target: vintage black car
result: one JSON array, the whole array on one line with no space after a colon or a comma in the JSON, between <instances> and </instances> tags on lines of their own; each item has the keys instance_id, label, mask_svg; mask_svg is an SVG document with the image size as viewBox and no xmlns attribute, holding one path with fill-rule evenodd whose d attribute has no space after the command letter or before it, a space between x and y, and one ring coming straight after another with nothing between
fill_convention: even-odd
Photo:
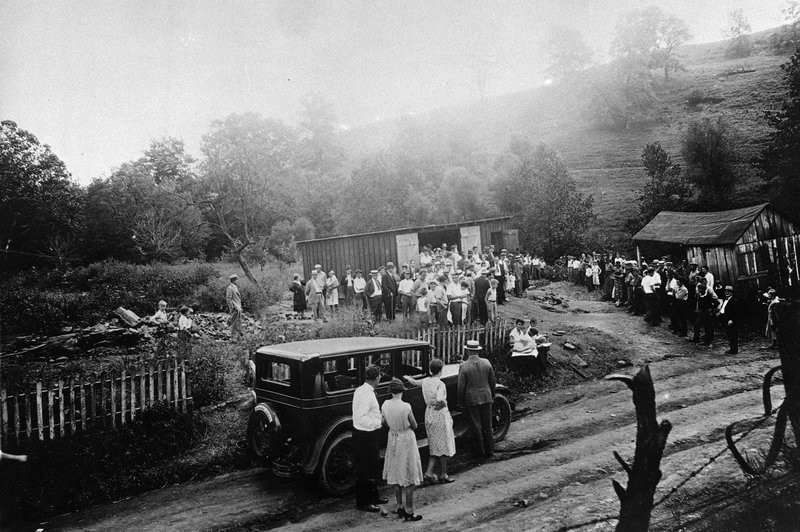
<instances>
[{"instance_id":1,"label":"vintage black car","mask_svg":"<svg viewBox=\"0 0 800 532\"><path fill-rule=\"evenodd\" d=\"M258 457L270 460L275 473L282 476L315 475L322 487L331 494L343 495L355 487L352 439L352 401L354 390L364 382L364 370L370 363L382 367L382 378L376 392L380 403L389 398L388 382L394 377L410 376L417 379L425 377L432 346L422 341L380 337L351 337L293 342L262 347L255 353L255 407L249 421L247 439L250 450ZM508 398L508 389L498 384L493 407L493 426L495 441L503 440L509 430L513 407ZM447 387L449 407L453 416L456 437L463 435L467 429L465 417L456 403L458 364L446 364L441 377ZM403 399L411 404L419 425L417 436L420 448L428 445L424 426L425 405L420 387L407 387Z\"/></svg>"}]
</instances>

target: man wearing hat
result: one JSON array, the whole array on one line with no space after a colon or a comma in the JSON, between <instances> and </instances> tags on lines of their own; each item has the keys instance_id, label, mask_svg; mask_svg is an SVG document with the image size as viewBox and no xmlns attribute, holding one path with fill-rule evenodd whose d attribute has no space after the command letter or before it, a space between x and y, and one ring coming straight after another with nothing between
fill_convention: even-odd
<instances>
[{"instance_id":1,"label":"man wearing hat","mask_svg":"<svg viewBox=\"0 0 800 532\"><path fill-rule=\"evenodd\" d=\"M724 287L724 299L720 308L719 315L719 320L721 324L725 328L729 343L729 349L726 354L738 354L739 326L739 322L741 311L739 301L734 294L733 287L729 285Z\"/></svg>"},{"instance_id":2,"label":"man wearing hat","mask_svg":"<svg viewBox=\"0 0 800 532\"><path fill-rule=\"evenodd\" d=\"M346 265L345 271L346 273L345 278L340 282L343 288L344 302L345 305L350 306L354 304L355 300L354 277L352 271L351 265Z\"/></svg>"},{"instance_id":3,"label":"man wearing hat","mask_svg":"<svg viewBox=\"0 0 800 532\"><path fill-rule=\"evenodd\" d=\"M311 273L311 279L306 283L307 306L315 320L321 318L325 323L327 320L325 313L325 298L324 294L327 282L327 277L320 264L316 264Z\"/></svg>"},{"instance_id":4,"label":"man wearing hat","mask_svg":"<svg viewBox=\"0 0 800 532\"><path fill-rule=\"evenodd\" d=\"M385 268L381 267L381 278L382 300L385 315L387 320L394 320L395 316L395 306L397 299L397 293L399 281L394 270L396 268L392 262L388 262Z\"/></svg>"},{"instance_id":5,"label":"man wearing hat","mask_svg":"<svg viewBox=\"0 0 800 532\"><path fill-rule=\"evenodd\" d=\"M493 456L493 438L491 418L492 403L494 398L496 382L493 367L489 361L480 357L481 348L477 340L469 340L464 348L468 358L459 368L458 381L458 402L465 410L474 447L478 456L487 457Z\"/></svg>"},{"instance_id":6,"label":"man wearing hat","mask_svg":"<svg viewBox=\"0 0 800 532\"><path fill-rule=\"evenodd\" d=\"M476 273L474 279L474 291L475 297L474 299L477 306L477 316L481 323L484 324L488 321L488 308L486 300L486 295L490 288L490 283L486 276L488 274L488 270L484 268L476 268Z\"/></svg>"},{"instance_id":7,"label":"man wearing hat","mask_svg":"<svg viewBox=\"0 0 800 532\"><path fill-rule=\"evenodd\" d=\"M503 249L501 251L499 259L495 262L495 278L499 281L499 286L497 294L497 305L505 304L506 300L506 295L505 291L507 271L507 250Z\"/></svg>"},{"instance_id":8,"label":"man wearing hat","mask_svg":"<svg viewBox=\"0 0 800 532\"><path fill-rule=\"evenodd\" d=\"M228 305L230 317L230 323L231 340L237 341L242 337L241 326L241 317L242 311L241 298L237 283L238 279L238 275L234 273L229 276L230 283L226 289L226 300Z\"/></svg>"},{"instance_id":9,"label":"man wearing hat","mask_svg":"<svg viewBox=\"0 0 800 532\"><path fill-rule=\"evenodd\" d=\"M382 311L381 309L383 289L379 277L379 270L373 270L370 272L371 278L366 284L364 289L364 293L368 301L370 309L375 320L376 321L381 321Z\"/></svg>"},{"instance_id":10,"label":"man wearing hat","mask_svg":"<svg viewBox=\"0 0 800 532\"><path fill-rule=\"evenodd\" d=\"M377 366L371 365L365 368L364 374L365 382L355 390L352 403L353 444L354 448L354 467L356 471L356 505L359 510L376 513L380 511L378 504L386 504L388 500L380 497L377 487L377 482L380 473L379 469L380 429L382 425L382 417L375 389L381 381L381 371Z\"/></svg>"}]
</instances>

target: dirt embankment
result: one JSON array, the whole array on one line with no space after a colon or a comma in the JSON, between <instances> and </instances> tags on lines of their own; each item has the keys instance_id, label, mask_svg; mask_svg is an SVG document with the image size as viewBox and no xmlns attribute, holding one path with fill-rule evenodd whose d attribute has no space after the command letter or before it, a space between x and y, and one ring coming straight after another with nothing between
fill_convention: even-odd
<instances>
[{"instance_id":1,"label":"dirt embankment","mask_svg":"<svg viewBox=\"0 0 800 532\"><path fill-rule=\"evenodd\" d=\"M636 425L629 391L618 383L594 380L542 394L530 395L520 405L521 413L492 461L480 463L457 457L453 464L457 481L449 485L418 489L416 509L425 518L414 525L355 511L351 500L328 499L303 481L277 481L263 470L233 474L203 482L172 487L118 503L59 518L45 526L68 530L140 529L145 530L258 530L281 528L296 530L392 529L481 530L556 530L572 527L584 530L612 530L619 505L610 483L613 478L625 483L625 476L611 454L613 449L632 462ZM703 350L603 302L584 301L580 290L561 282L548 288L571 299L570 307L588 311L557 313L542 309L535 301L515 299L501 311L508 317L527 314L537 319L540 331L564 330L583 347L582 357L591 365L594 351L588 348L599 338L609 339L635 365L617 371L631 373L642 363L649 363L657 392L658 417L669 419L673 425L662 465L664 476L658 488L652 522L654 530L711 529L723 522L727 529L748 530L762 526L736 518L736 512L774 498L775 490L793 490L793 477L784 477L768 486L747 481L725 449L724 430L729 423L761 418L760 376L776 363L776 353L758 349L762 344L747 343L736 356L724 356L725 345ZM739 445L746 450L765 448L773 426L768 420L750 433ZM791 510L782 505L778 519L792 519ZM776 405L782 390L775 388ZM740 433L753 426L742 423Z\"/></svg>"}]
</instances>

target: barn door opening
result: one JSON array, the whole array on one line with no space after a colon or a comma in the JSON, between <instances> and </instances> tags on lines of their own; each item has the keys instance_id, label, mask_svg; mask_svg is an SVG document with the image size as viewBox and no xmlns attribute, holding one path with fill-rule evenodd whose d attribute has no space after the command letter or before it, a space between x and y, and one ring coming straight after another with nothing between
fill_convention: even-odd
<instances>
[{"instance_id":1,"label":"barn door opening","mask_svg":"<svg viewBox=\"0 0 800 532\"><path fill-rule=\"evenodd\" d=\"M400 234L396 235L397 255L398 264L396 265L398 273L402 264L410 263L408 262L413 259L417 262L419 255L419 241L417 233L410 233L408 234Z\"/></svg>"},{"instance_id":2,"label":"barn door opening","mask_svg":"<svg viewBox=\"0 0 800 532\"><path fill-rule=\"evenodd\" d=\"M469 227L460 227L460 233L461 239L460 244L460 248L462 255L466 256L466 253L474 247L479 251L481 250L481 243L480 226L471 226Z\"/></svg>"}]
</instances>

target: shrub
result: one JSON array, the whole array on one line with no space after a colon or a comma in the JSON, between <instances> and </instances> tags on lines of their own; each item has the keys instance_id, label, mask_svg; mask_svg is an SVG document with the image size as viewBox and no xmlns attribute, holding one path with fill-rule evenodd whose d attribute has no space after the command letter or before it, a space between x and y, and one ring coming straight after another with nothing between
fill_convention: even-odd
<instances>
[{"instance_id":1,"label":"shrub","mask_svg":"<svg viewBox=\"0 0 800 532\"><path fill-rule=\"evenodd\" d=\"M242 353L242 348L226 343L209 341L194 346L188 361L189 368L191 372L190 381L192 386L191 390L194 406L203 406L230 398L243 388L242 384L244 379Z\"/></svg>"},{"instance_id":2,"label":"shrub","mask_svg":"<svg viewBox=\"0 0 800 532\"><path fill-rule=\"evenodd\" d=\"M199 441L205 432L205 425L198 417L169 410L162 406L142 413L134 421L113 431L86 431L63 439L41 442L35 440L17 448L9 448L4 451L29 454L29 461L24 464L0 462L0 490L5 528L13 518L38 519L49 514L73 510L91 503L119 498L146 489L156 489L171 480L152 472L161 470L153 465L171 460Z\"/></svg>"}]
</instances>

